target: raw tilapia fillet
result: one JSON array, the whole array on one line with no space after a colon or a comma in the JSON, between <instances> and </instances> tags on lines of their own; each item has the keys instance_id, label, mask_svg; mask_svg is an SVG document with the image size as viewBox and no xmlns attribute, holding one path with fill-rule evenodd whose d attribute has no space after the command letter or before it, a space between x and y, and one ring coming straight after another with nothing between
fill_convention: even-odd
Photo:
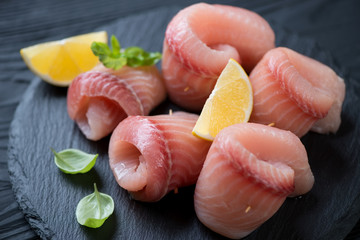
<instances>
[{"instance_id":1,"label":"raw tilapia fillet","mask_svg":"<svg viewBox=\"0 0 360 240\"><path fill-rule=\"evenodd\" d=\"M276 127L292 131L300 137L306 134L310 129L320 133L335 133L339 128L341 121L341 110L345 95L345 85L343 80L329 67L315 60L284 47L279 47L268 52L252 71L249 77L253 88L254 98L254 103L253 110L250 121L265 124L275 123Z\"/></svg>"},{"instance_id":2,"label":"raw tilapia fillet","mask_svg":"<svg viewBox=\"0 0 360 240\"><path fill-rule=\"evenodd\" d=\"M182 112L178 112L171 115L143 116L131 116L127 118L118 125L111 136L109 147L109 156L110 166L119 185L130 192L134 199L142 201L151 202L158 201L170 191L177 188L194 184L197 179L211 143L193 136L191 132L198 118L198 115Z\"/></svg>"},{"instance_id":3,"label":"raw tilapia fillet","mask_svg":"<svg viewBox=\"0 0 360 240\"><path fill-rule=\"evenodd\" d=\"M77 124L87 138L93 140L98 140L110 134L118 124L121 121L129 115L147 115L156 106L165 99L166 93L162 77L155 66L131 68L126 66L116 71L106 68L102 65L99 65L88 72L81 74L73 80L68 90L67 101L68 114Z\"/></svg>"},{"instance_id":4,"label":"raw tilapia fillet","mask_svg":"<svg viewBox=\"0 0 360 240\"><path fill-rule=\"evenodd\" d=\"M298 137L289 131L254 123L241 123L225 128L216 136L207 156L196 185L194 199L196 214L202 223L214 231L227 237L235 239L245 237L267 220L278 210L288 196L294 196L304 194L312 188L314 179L308 163L307 152Z\"/></svg>"},{"instance_id":5,"label":"raw tilapia fillet","mask_svg":"<svg viewBox=\"0 0 360 240\"><path fill-rule=\"evenodd\" d=\"M211 5L203 3L199 3L190 6L178 12L168 25L166 31L163 46L163 52L162 69L168 94L173 102L187 109L194 110L200 110L211 92L218 77L230 58L235 59L249 72L267 51L275 47L275 36L273 31L269 24L260 16L254 12L237 7L221 5Z\"/></svg>"}]
</instances>

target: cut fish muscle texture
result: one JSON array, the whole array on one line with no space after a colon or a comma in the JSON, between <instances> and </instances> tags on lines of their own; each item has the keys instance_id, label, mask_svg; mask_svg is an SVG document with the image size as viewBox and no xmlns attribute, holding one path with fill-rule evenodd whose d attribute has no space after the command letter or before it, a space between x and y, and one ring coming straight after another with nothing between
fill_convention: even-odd
<instances>
[{"instance_id":1,"label":"cut fish muscle texture","mask_svg":"<svg viewBox=\"0 0 360 240\"><path fill-rule=\"evenodd\" d=\"M200 110L213 88L218 77L230 58L235 59L249 72L267 51L275 47L275 36L273 31L269 24L260 16L254 12L244 9L236 7L221 5L211 5L202 3L189 6L176 14L169 24L166 30L163 46L163 53L162 68L166 86L170 99L179 105L187 109L194 110Z\"/></svg>"},{"instance_id":2,"label":"cut fish muscle texture","mask_svg":"<svg viewBox=\"0 0 360 240\"><path fill-rule=\"evenodd\" d=\"M197 179L208 150L210 146L210 142L198 138L192 135L191 131L196 122L198 115L182 112L176 112L171 115L141 116L132 116L128 117L117 126L111 137L109 147L109 157L110 165L116 180L121 187L129 191L134 199L141 201L152 202L157 201L164 197L168 192L177 188L194 184Z\"/></svg>"},{"instance_id":3,"label":"cut fish muscle texture","mask_svg":"<svg viewBox=\"0 0 360 240\"><path fill-rule=\"evenodd\" d=\"M202 223L214 231L227 237L236 239L245 237L267 220L278 210L288 196L296 196L306 193L313 187L314 179L308 161L306 150L298 137L291 132L260 124L252 123L243 123L233 125L222 130L216 137L208 153L196 185L194 197L194 203L197 216Z\"/></svg>"},{"instance_id":4,"label":"cut fish muscle texture","mask_svg":"<svg viewBox=\"0 0 360 240\"><path fill-rule=\"evenodd\" d=\"M254 103L253 110L250 121L260 123L267 124L274 123L276 127L291 131L300 137L304 135L311 129L321 133L332 132L336 132L341 122L340 116L342 103L345 95L345 85L341 78L338 77L334 71L327 66L315 60L287 48L279 47L269 51L262 59L253 70L249 76L253 88L254 98Z\"/></svg>"},{"instance_id":5,"label":"cut fish muscle texture","mask_svg":"<svg viewBox=\"0 0 360 240\"><path fill-rule=\"evenodd\" d=\"M156 106L165 99L166 93L162 77L155 66L134 68L128 67L124 67L116 71L106 68L102 65L98 65L93 69L80 75L73 80L68 90L67 101L68 113L71 119L73 119L87 138L93 140L98 140L110 134L120 121L130 115L147 115Z\"/></svg>"}]
</instances>

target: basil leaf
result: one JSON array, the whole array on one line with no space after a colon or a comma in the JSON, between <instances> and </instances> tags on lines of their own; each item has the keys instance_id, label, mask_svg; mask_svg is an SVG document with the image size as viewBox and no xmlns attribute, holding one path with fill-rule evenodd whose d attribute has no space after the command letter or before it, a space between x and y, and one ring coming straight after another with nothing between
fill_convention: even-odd
<instances>
[{"instance_id":1,"label":"basil leaf","mask_svg":"<svg viewBox=\"0 0 360 240\"><path fill-rule=\"evenodd\" d=\"M128 57L136 57L144 55L144 53L146 53L143 49L139 47L133 46L134 47L129 47L123 50L124 54Z\"/></svg>"},{"instance_id":2,"label":"basil leaf","mask_svg":"<svg viewBox=\"0 0 360 240\"><path fill-rule=\"evenodd\" d=\"M108 55L112 54L111 53L111 51L109 47L106 43L100 42L93 42L91 45L91 49L95 56Z\"/></svg>"},{"instance_id":3,"label":"basil leaf","mask_svg":"<svg viewBox=\"0 0 360 240\"><path fill-rule=\"evenodd\" d=\"M162 57L161 53L157 52L150 52L146 58L143 62L143 65L146 66L150 66L156 64Z\"/></svg>"},{"instance_id":4,"label":"basil leaf","mask_svg":"<svg viewBox=\"0 0 360 240\"><path fill-rule=\"evenodd\" d=\"M59 169L65 173L71 174L84 173L85 173L91 170L91 168L95 165L98 154L95 155L86 153L77 149L66 149L58 153L55 150L51 148L51 149L55 156L54 159L55 163Z\"/></svg>"},{"instance_id":5,"label":"basil leaf","mask_svg":"<svg viewBox=\"0 0 360 240\"><path fill-rule=\"evenodd\" d=\"M144 50L139 47L129 47L125 49L124 48L123 54L127 57L128 61L127 65L131 67L134 67L143 66L143 63L147 54Z\"/></svg>"},{"instance_id":6,"label":"basil leaf","mask_svg":"<svg viewBox=\"0 0 360 240\"><path fill-rule=\"evenodd\" d=\"M119 55L120 53L121 47L119 42L115 36L113 35L112 34L111 41L112 53L115 55Z\"/></svg>"},{"instance_id":7,"label":"basil leaf","mask_svg":"<svg viewBox=\"0 0 360 240\"><path fill-rule=\"evenodd\" d=\"M127 64L127 59L123 57L114 57L110 55L101 55L100 57L99 55L99 60L102 62L105 67L115 69L113 70L117 70L119 69Z\"/></svg>"},{"instance_id":8,"label":"basil leaf","mask_svg":"<svg viewBox=\"0 0 360 240\"><path fill-rule=\"evenodd\" d=\"M81 199L78 204L76 210L76 217L79 224L89 227L93 228L97 228L103 225L106 219L113 213L114 209L114 203L112 197L106 194L98 192L97 188L94 182L94 193L91 194Z\"/></svg>"},{"instance_id":9,"label":"basil leaf","mask_svg":"<svg viewBox=\"0 0 360 240\"><path fill-rule=\"evenodd\" d=\"M162 58L162 54L159 52L147 52L139 47L129 47L122 50L120 44L116 37L112 34L111 41L111 49L106 43L96 42L91 43L91 49L95 55L99 57L100 62L102 62L105 67L110 68L117 70L126 65L132 67L146 66L150 66L155 64Z\"/></svg>"}]
</instances>

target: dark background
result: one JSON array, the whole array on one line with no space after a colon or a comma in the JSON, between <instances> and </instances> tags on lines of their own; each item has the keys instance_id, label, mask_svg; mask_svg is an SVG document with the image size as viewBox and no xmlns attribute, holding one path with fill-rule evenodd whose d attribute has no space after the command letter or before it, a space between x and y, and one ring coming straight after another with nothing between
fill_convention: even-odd
<instances>
[{"instance_id":1,"label":"dark background","mask_svg":"<svg viewBox=\"0 0 360 240\"><path fill-rule=\"evenodd\" d=\"M20 57L19 50L24 47L46 41L53 40L88 32L126 16L137 14L168 5L187 6L196 1L166 0L155 0L151 1L137 0L121 0L117 1L105 0L63 0L59 1L51 0L34 0L30 1L12 0L0 0L0 7L0 239L36 239L37 237L20 211L13 195L7 167L7 150L9 129L16 107L21 100L24 92L34 76L27 68ZM245 0L243 1L205 1L211 3L218 3L234 5L247 8L257 12L267 19L302 36L309 37L316 40L321 48L330 53L335 60L345 71L345 78L350 77L360 82L360 0L268 0ZM355 227L346 239L360 239L360 224L354 223Z\"/></svg>"}]
</instances>

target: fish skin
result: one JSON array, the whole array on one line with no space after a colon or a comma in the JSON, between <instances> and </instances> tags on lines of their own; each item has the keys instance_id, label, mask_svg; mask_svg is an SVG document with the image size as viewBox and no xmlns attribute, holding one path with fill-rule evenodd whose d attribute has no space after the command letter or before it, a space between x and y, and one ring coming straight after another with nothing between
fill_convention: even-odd
<instances>
[{"instance_id":1,"label":"fish skin","mask_svg":"<svg viewBox=\"0 0 360 240\"><path fill-rule=\"evenodd\" d=\"M266 124L275 123L276 127L292 131L298 136L301 137L307 133L310 129L317 131L313 126L319 126L317 132L336 132L340 125L341 106L344 99L345 91L345 86L343 81L338 77L334 71L327 66L317 61L285 47L278 47L267 52L251 73L249 77L253 88L254 100L253 112L249 121Z\"/></svg>"},{"instance_id":2,"label":"fish skin","mask_svg":"<svg viewBox=\"0 0 360 240\"><path fill-rule=\"evenodd\" d=\"M204 103L213 88L218 77L230 58L235 59L249 72L267 51L275 47L275 35L270 25L260 16L254 12L241 8L223 5L212 5L204 3L199 3L190 6L178 12L173 18L167 27L163 44L163 52L162 69L167 90L172 101L188 110L201 110Z\"/></svg>"},{"instance_id":3,"label":"fish skin","mask_svg":"<svg viewBox=\"0 0 360 240\"><path fill-rule=\"evenodd\" d=\"M289 131L255 123L240 123L225 128L216 136L207 156L197 182L194 195L194 204L196 213L200 221L210 229L226 237L236 239L242 238L248 235L276 213L288 196L295 196L304 194L312 188L314 180L308 161L306 150L298 137Z\"/></svg>"},{"instance_id":4,"label":"fish skin","mask_svg":"<svg viewBox=\"0 0 360 240\"><path fill-rule=\"evenodd\" d=\"M116 127L111 137L109 145L109 163L116 180L121 187L129 191L133 198L140 201L151 202L159 201L163 197L170 191L185 186L195 184L201 169L211 143L205 140L193 136L191 132L199 115L182 112L176 112L170 115L142 116L129 116Z\"/></svg>"},{"instance_id":5,"label":"fish skin","mask_svg":"<svg viewBox=\"0 0 360 240\"><path fill-rule=\"evenodd\" d=\"M81 74L74 79L68 89L67 102L67 109L70 118L76 122L82 132L88 139L96 141L110 134L120 121L130 115L147 115L156 106L165 99L166 93L162 77L155 66L131 68L126 66L117 71L104 67L103 65L99 65L90 71Z\"/></svg>"}]
</instances>

